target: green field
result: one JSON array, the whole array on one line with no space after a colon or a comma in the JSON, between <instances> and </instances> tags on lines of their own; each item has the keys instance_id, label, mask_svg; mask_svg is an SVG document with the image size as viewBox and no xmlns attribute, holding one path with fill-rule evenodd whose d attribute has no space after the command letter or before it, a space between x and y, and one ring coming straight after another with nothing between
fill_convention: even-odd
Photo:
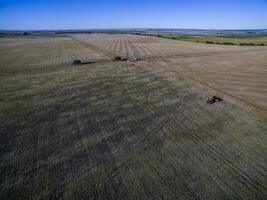
<instances>
[{"instance_id":1,"label":"green field","mask_svg":"<svg viewBox=\"0 0 267 200\"><path fill-rule=\"evenodd\" d=\"M180 40L187 41L197 42L213 44L237 45L252 46L261 46L267 45L267 35L265 34L232 34L212 35L195 35L175 34L155 34L159 37L163 37L164 38Z\"/></svg>"}]
</instances>

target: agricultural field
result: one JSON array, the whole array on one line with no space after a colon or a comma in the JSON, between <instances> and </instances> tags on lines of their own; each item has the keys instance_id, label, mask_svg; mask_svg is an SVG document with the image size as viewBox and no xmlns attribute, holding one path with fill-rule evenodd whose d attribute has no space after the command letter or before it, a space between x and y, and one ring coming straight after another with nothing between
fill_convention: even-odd
<instances>
[{"instance_id":1,"label":"agricultural field","mask_svg":"<svg viewBox=\"0 0 267 200\"><path fill-rule=\"evenodd\" d=\"M217 90L219 92L224 93L257 109L258 110L267 111L267 70L266 66L267 60L267 55L266 50L255 49L251 51L245 51L241 53L224 54L224 53L213 56L183 59L172 58L168 60L168 66L171 70L181 74L185 77L196 81L203 85L207 85L207 86Z\"/></svg>"},{"instance_id":2,"label":"agricultural field","mask_svg":"<svg viewBox=\"0 0 267 200\"><path fill-rule=\"evenodd\" d=\"M160 34L153 34L158 36L159 37L170 39L196 42L212 44L230 45L251 46L266 46L267 44L267 35L266 33L258 34L260 33L254 34L245 33L239 34L221 34L201 35L197 35L191 34L193 35L183 34L164 34L158 33Z\"/></svg>"},{"instance_id":3,"label":"agricultural field","mask_svg":"<svg viewBox=\"0 0 267 200\"><path fill-rule=\"evenodd\" d=\"M171 40L155 37L124 34L72 34L65 37L0 38L0 149L1 153L0 172L0 199L265 199L267 191L266 172L267 137L267 47L250 47L214 45ZM223 98L222 102L210 105L205 102L210 94ZM124 61L114 61L115 56L135 58ZM81 59L85 64L77 65L71 64L74 59Z\"/></svg>"},{"instance_id":4,"label":"agricultural field","mask_svg":"<svg viewBox=\"0 0 267 200\"><path fill-rule=\"evenodd\" d=\"M34 67L39 65L42 66L46 65L68 63L75 59L80 59L97 60L107 58L106 54L102 54L89 48L85 45L69 38L20 38L16 39L4 38L0 40L0 52L1 56L0 65L2 67L8 66L9 69L18 65L23 65L21 66L30 65Z\"/></svg>"}]
</instances>

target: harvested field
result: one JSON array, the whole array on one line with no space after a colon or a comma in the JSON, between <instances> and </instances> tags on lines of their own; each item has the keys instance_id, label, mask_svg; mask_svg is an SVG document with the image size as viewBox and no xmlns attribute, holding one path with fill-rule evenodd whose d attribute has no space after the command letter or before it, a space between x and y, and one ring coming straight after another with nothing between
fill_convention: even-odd
<instances>
[{"instance_id":1,"label":"harvested field","mask_svg":"<svg viewBox=\"0 0 267 200\"><path fill-rule=\"evenodd\" d=\"M88 48L82 44L70 38L36 38L32 39L0 39L0 54L1 56L0 65L2 68L7 66L11 67L24 66L22 65L41 66L55 64L59 64L72 62L74 59L89 60L96 60L106 58L108 57L106 55L92 49Z\"/></svg>"},{"instance_id":2,"label":"harvested field","mask_svg":"<svg viewBox=\"0 0 267 200\"><path fill-rule=\"evenodd\" d=\"M234 51L238 51L236 52L247 50L251 51L251 48L245 47L230 46L212 45L208 45L199 43L179 41L165 39L161 38L145 36L136 35L120 34L113 35L103 34L77 34L71 36L74 38L83 41L102 50L121 56L133 58L133 57L142 58L156 58L170 56L189 56L201 54L214 54L218 52L224 53L228 53ZM263 49L260 47L254 47L254 49Z\"/></svg>"},{"instance_id":3,"label":"harvested field","mask_svg":"<svg viewBox=\"0 0 267 200\"><path fill-rule=\"evenodd\" d=\"M205 86L213 88L226 95L229 95L245 103L249 104L259 110L267 112L267 71L266 67L267 59L267 49L260 51L248 51L240 53L226 54L210 56L188 58L184 59L178 58L173 58L168 60L168 70L175 71L181 76L187 77L196 81ZM167 63L158 61L157 64L161 63L165 67Z\"/></svg>"},{"instance_id":4,"label":"harvested field","mask_svg":"<svg viewBox=\"0 0 267 200\"><path fill-rule=\"evenodd\" d=\"M36 38L28 41L21 39L0 39L0 115L1 185L0 199L266 199L266 181L267 127L266 100L267 94L266 47L228 47L167 40L159 38L145 36L97 34L77 35L69 37L40 39ZM138 61L113 62L111 59L114 55L143 58ZM209 95L223 96L224 102L209 105L205 104ZM71 65L74 59L97 61L89 65Z\"/></svg>"}]
</instances>

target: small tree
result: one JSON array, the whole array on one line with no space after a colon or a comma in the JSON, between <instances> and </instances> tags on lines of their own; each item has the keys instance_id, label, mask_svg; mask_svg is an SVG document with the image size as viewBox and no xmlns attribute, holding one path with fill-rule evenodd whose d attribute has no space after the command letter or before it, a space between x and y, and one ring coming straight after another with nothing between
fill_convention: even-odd
<instances>
[{"instance_id":1,"label":"small tree","mask_svg":"<svg viewBox=\"0 0 267 200\"><path fill-rule=\"evenodd\" d=\"M75 65L77 65L82 64L81 60L74 60L73 63Z\"/></svg>"},{"instance_id":2,"label":"small tree","mask_svg":"<svg viewBox=\"0 0 267 200\"><path fill-rule=\"evenodd\" d=\"M127 59L128 58L124 58L120 56L118 56L113 59L116 61L126 61Z\"/></svg>"},{"instance_id":3,"label":"small tree","mask_svg":"<svg viewBox=\"0 0 267 200\"><path fill-rule=\"evenodd\" d=\"M31 34L28 32L23 32L23 34L21 35L26 36Z\"/></svg>"},{"instance_id":4,"label":"small tree","mask_svg":"<svg viewBox=\"0 0 267 200\"><path fill-rule=\"evenodd\" d=\"M207 44L214 44L214 42L212 41L206 41Z\"/></svg>"}]
</instances>

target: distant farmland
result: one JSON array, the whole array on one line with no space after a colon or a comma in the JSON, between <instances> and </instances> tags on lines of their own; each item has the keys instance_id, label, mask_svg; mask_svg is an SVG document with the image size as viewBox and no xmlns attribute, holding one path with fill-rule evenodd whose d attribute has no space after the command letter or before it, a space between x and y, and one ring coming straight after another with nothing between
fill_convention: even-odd
<instances>
[{"instance_id":1,"label":"distant farmland","mask_svg":"<svg viewBox=\"0 0 267 200\"><path fill-rule=\"evenodd\" d=\"M212 45L172 40L156 37L125 34L70 34L62 37L0 38L0 130L1 156L0 171L1 175L0 198L5 199L266 199L267 109L267 47ZM211 105L206 103L208 96L220 96L224 101ZM82 65L72 65L73 60L82 60ZM126 61L114 61L117 56L127 58Z\"/></svg>"},{"instance_id":2,"label":"distant farmland","mask_svg":"<svg viewBox=\"0 0 267 200\"><path fill-rule=\"evenodd\" d=\"M238 33L229 34L231 33L217 34L203 34L199 35L195 34L175 34L159 33L155 33L153 34L148 34L150 35L156 35L154 36L170 39L172 39L184 41L188 41L204 43L210 44L229 45L250 46L266 46L267 44L267 33L244 33L236 34Z\"/></svg>"}]
</instances>

